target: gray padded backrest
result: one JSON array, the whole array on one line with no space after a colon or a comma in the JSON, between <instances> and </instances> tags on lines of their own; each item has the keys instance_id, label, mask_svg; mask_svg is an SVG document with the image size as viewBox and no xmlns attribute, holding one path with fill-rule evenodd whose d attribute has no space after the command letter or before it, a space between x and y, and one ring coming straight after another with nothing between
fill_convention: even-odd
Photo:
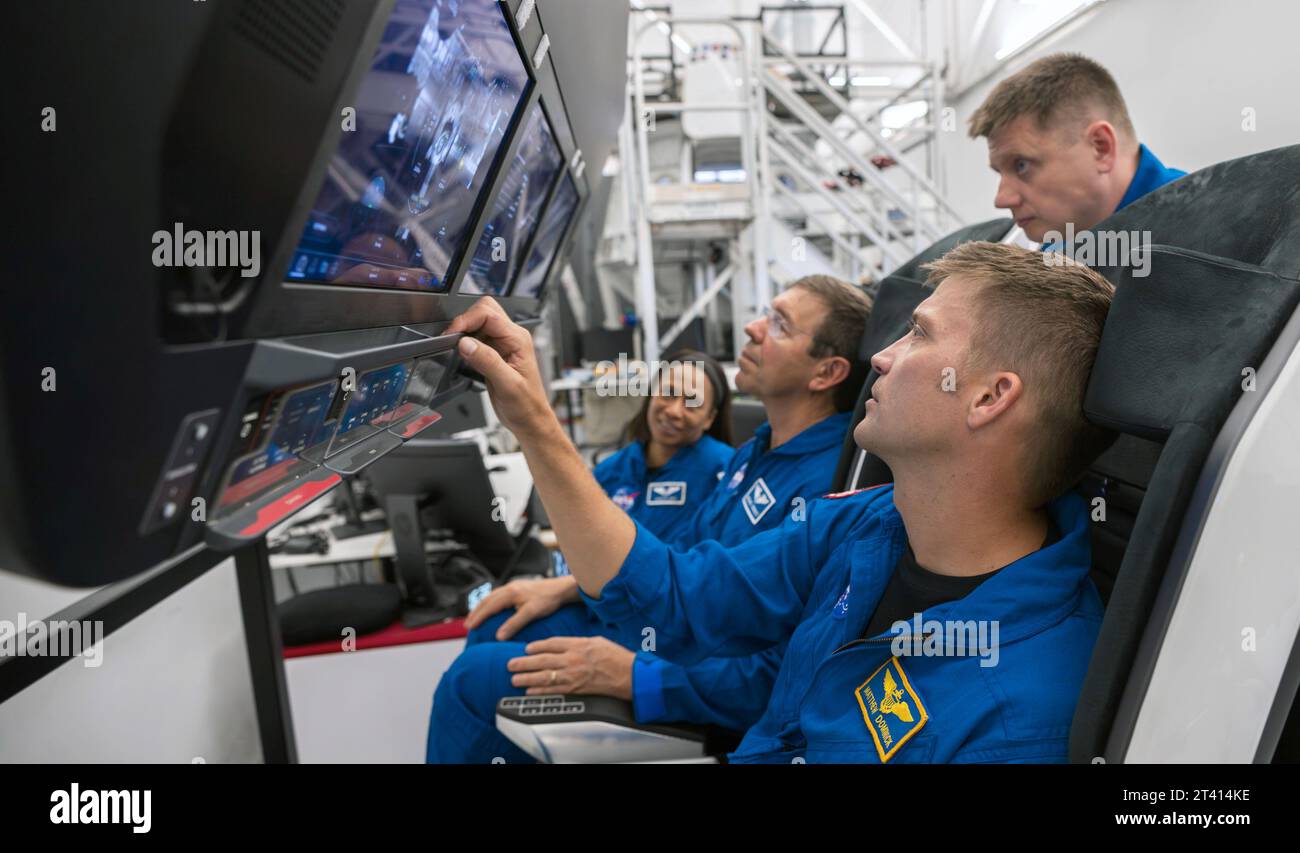
<instances>
[{"instance_id":1,"label":"gray padded backrest","mask_svg":"<svg viewBox=\"0 0 1300 853\"><path fill-rule=\"evenodd\" d=\"M1122 433L1119 443L1095 462L1083 489L1105 499L1105 519L1094 524L1093 578L1108 600L1105 618L1081 694L1071 734L1071 759L1085 763L1104 754L1125 686L1134 676L1135 656L1187 511L1191 494L1213 444L1243 390L1243 370L1258 367L1300 302L1300 281L1248 264L1173 247L1153 246L1147 277L1135 277L1132 267L1121 271L1085 399L1085 413L1091 421Z\"/></svg>"}]
</instances>

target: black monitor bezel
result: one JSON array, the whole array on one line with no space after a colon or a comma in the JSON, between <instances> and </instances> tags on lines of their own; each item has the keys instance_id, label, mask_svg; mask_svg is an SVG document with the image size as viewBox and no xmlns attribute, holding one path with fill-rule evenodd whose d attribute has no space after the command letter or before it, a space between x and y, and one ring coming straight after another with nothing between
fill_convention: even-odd
<instances>
[{"instance_id":1,"label":"black monitor bezel","mask_svg":"<svg viewBox=\"0 0 1300 853\"><path fill-rule=\"evenodd\" d=\"M556 125L544 100L539 97L529 101L528 111L518 117L519 127L511 129L516 138L511 140L509 159L501 162L492 176L491 192L485 194L494 202L498 198L516 152L523 141L524 128L533 108L539 109L550 130L560 156L560 165L546 190L536 226L526 239L521 250L525 263L554 193L566 174L572 175L568 165L571 158L559 144ZM464 258L457 258L458 267L455 282L455 289L452 294L476 299L485 294L462 292L471 261L490 218L491 208L486 203L475 221L473 246L462 253ZM522 263L507 282L500 296L510 296L523 267Z\"/></svg>"},{"instance_id":2,"label":"black monitor bezel","mask_svg":"<svg viewBox=\"0 0 1300 853\"><path fill-rule=\"evenodd\" d=\"M544 302L559 259L566 255L566 247L571 236L574 224L579 221L587 198L581 191L580 178L570 170L566 169L554 183L539 219L539 224L528 244L525 254L525 260L510 283L509 294L516 298L540 303ZM545 221L551 207L559 193L560 186L566 174L573 182L578 195L573 212L565 224L554 253L547 263L547 267L542 277L538 297L516 296L515 292L523 275L537 237L541 234L541 226Z\"/></svg>"}]
</instances>

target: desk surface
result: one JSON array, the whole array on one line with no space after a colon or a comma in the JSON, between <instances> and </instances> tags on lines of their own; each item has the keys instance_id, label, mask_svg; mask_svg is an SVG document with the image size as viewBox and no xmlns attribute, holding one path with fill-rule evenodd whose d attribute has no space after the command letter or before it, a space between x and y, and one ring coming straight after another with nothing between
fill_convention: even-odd
<instances>
[{"instance_id":1,"label":"desk surface","mask_svg":"<svg viewBox=\"0 0 1300 853\"><path fill-rule=\"evenodd\" d=\"M331 528L344 520L333 515L328 501L322 501L320 511L315 516L295 517L271 531L272 536L290 527L303 528L318 519L320 529L329 536L330 550L324 554L271 554L269 563L273 569L294 568L376 560L395 556L395 550L390 530L345 539L334 539ZM494 492L504 500L503 510L508 529L513 534L521 529L522 518L532 486L532 482L522 453L486 455L484 460ZM445 550L448 546L430 542L425 548L430 554Z\"/></svg>"},{"instance_id":2,"label":"desk surface","mask_svg":"<svg viewBox=\"0 0 1300 853\"><path fill-rule=\"evenodd\" d=\"M595 378L583 378L572 377L552 380L549 387L553 391L570 391L579 390L587 388L596 388L597 382Z\"/></svg>"},{"instance_id":3,"label":"desk surface","mask_svg":"<svg viewBox=\"0 0 1300 853\"><path fill-rule=\"evenodd\" d=\"M408 628L398 621L383 629L355 638L355 651L377 648L464 638L467 634L463 618L456 618L416 628ZM323 642L284 647L284 658L295 658L334 653L344 651L340 640L330 640Z\"/></svg>"},{"instance_id":4,"label":"desk surface","mask_svg":"<svg viewBox=\"0 0 1300 853\"><path fill-rule=\"evenodd\" d=\"M395 556L395 550L390 529L345 539L336 539L330 536L330 549L327 553L287 554L270 554L270 564L273 569L294 568L376 560ZM436 543L428 543L426 551L433 553L446 548L439 548Z\"/></svg>"}]
</instances>

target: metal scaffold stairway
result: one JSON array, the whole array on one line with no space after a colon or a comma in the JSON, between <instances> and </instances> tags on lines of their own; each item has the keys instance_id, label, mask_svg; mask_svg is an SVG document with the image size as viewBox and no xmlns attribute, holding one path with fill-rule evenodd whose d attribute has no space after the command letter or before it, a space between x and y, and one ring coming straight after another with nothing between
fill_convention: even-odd
<instances>
[{"instance_id":1,"label":"metal scaffold stairway","mask_svg":"<svg viewBox=\"0 0 1300 853\"><path fill-rule=\"evenodd\" d=\"M648 8L633 0L628 87L631 103L618 139L619 180L615 181L597 266L606 321L617 316L620 299L633 305L642 330L642 357L653 360L699 316L713 335L729 320L733 353L744 343L743 327L780 287L803 275L824 272L871 287L915 253L964 223L940 188L937 124L944 92L936 64L922 59L891 63L914 66L919 76L885 105L867 114L840 82L869 59L798 54L770 31L768 17L686 17ZM925 98L925 109L903 126L884 127L884 110L907 97ZM661 267L679 262L692 270L675 305L656 273L656 261ZM734 158L733 168L700 171L698 151L723 145ZM652 162L652 147L679 139L679 169ZM647 56L642 43L654 30L668 37L670 58ZM775 7L793 12L833 7ZM662 333L660 315L676 318Z\"/></svg>"}]
</instances>

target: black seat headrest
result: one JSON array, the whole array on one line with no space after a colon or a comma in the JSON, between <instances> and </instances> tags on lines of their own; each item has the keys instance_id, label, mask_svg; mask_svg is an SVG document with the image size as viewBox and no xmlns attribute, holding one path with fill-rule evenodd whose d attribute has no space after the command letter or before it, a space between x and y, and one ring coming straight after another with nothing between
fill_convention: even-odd
<instances>
[{"instance_id":1,"label":"black seat headrest","mask_svg":"<svg viewBox=\"0 0 1300 853\"><path fill-rule=\"evenodd\" d=\"M929 290L921 280L903 276L891 275L882 281L875 297L871 316L864 331L859 348L859 359L867 363L878 352L896 340L917 305L927 297Z\"/></svg>"},{"instance_id":2,"label":"black seat headrest","mask_svg":"<svg viewBox=\"0 0 1300 853\"><path fill-rule=\"evenodd\" d=\"M1151 246L1147 277L1134 277L1135 267L1121 268L1085 400L1085 415L1096 424L1140 437L1163 442L1177 422L1195 422L1217 430L1290 315L1300 294L1300 282L1256 267L1177 247Z\"/></svg>"},{"instance_id":3,"label":"black seat headrest","mask_svg":"<svg viewBox=\"0 0 1300 853\"><path fill-rule=\"evenodd\" d=\"M936 242L894 270L881 281L874 295L874 306L860 345L860 359L868 362L873 355L898 338L916 306L930 293L924 285L926 274L921 268L924 264L937 259L959 244L972 241L994 241L1002 239L1014 224L1010 218L999 218L964 227Z\"/></svg>"},{"instance_id":4,"label":"black seat headrest","mask_svg":"<svg viewBox=\"0 0 1300 853\"><path fill-rule=\"evenodd\" d=\"M1097 226L1095 230L1150 231L1150 243L1171 245L1245 263L1292 277L1300 275L1300 145L1293 145L1214 164L1170 183L1118 211Z\"/></svg>"}]
</instances>

